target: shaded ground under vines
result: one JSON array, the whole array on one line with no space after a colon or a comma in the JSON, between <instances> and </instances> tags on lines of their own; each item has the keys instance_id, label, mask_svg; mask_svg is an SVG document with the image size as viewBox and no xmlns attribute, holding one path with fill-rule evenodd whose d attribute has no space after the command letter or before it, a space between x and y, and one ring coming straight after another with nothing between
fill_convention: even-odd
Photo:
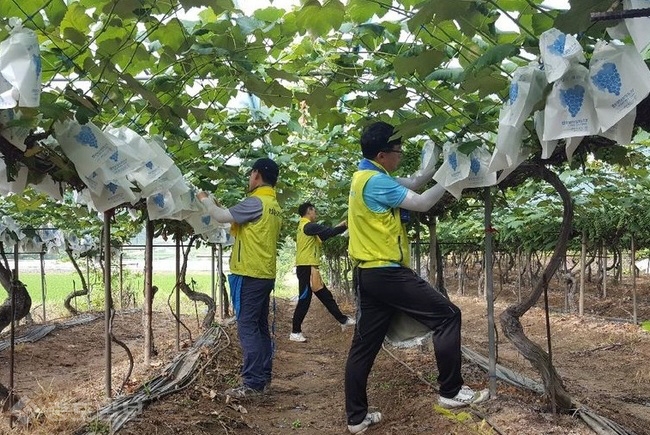
<instances>
[{"instance_id":1,"label":"shaded ground under vines","mask_svg":"<svg viewBox=\"0 0 650 435\"><path fill-rule=\"evenodd\" d=\"M352 333L351 329L343 331L316 299L302 327L309 342L297 343L288 341L293 305L290 301L278 300L275 312L276 353L273 384L270 394L254 400L226 403L222 394L225 389L237 384L241 357L234 325L224 328L234 343L214 358L194 385L151 405L118 433L126 434L288 434L345 434L343 371ZM592 433L582 422L567 415L553 416L542 397L498 382L498 396L468 413L445 413L436 408L437 395L434 390L437 373L431 349L389 350L380 352L369 380L369 403L384 413L384 421L367 433L386 434L581 434ZM631 324L561 313L563 290L557 288L551 292L551 300L556 308L551 318L554 363L569 391L576 399L638 434L650 434L650 364L650 334ZM103 323L97 322L90 325L63 330L36 343L21 345L17 353L17 391L28 396L46 413L46 419L29 429L19 429L15 433L70 433L86 419L89 412L103 404ZM484 300L471 296L458 296L452 288L451 297L463 309L463 344L487 356L487 320ZM629 287L610 286L607 300L590 293L586 312L608 317L628 316ZM171 316L158 314L154 323L161 364L174 356L174 324ZM142 331L139 313L118 316L117 330L130 344L140 362ZM500 363L533 378L537 377L509 343L499 338L498 354ZM529 336L544 347L546 341L543 309L535 308L521 319ZM487 387L487 375L471 363L464 362L463 373L466 383L475 388ZM640 282L639 287L640 318L650 318L650 293L647 282ZM498 295L496 313L500 313L517 292L507 285ZM145 370L140 365L131 386L135 388L155 372L156 366ZM353 312L353 301L340 300L345 312ZM6 368L7 350L0 353L0 365ZM120 379L121 364L116 362L115 383ZM6 421L0 425L0 431L6 431ZM121 358L116 349L115 360ZM76 412L60 412L71 408Z\"/></svg>"}]
</instances>

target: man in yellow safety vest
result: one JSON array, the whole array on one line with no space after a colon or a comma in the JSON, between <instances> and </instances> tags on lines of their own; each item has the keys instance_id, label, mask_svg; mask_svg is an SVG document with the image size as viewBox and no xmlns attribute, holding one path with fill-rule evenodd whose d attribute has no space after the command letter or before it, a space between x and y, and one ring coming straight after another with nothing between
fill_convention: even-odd
<instances>
[{"instance_id":1,"label":"man in yellow safety vest","mask_svg":"<svg viewBox=\"0 0 650 435\"><path fill-rule=\"evenodd\" d=\"M277 245L282 221L282 212L276 199L275 187L279 173L278 165L270 158L261 158L254 163L249 176L248 197L233 207L226 209L220 207L202 191L196 197L203 202L212 216L219 222L232 224L231 230L236 239L230 257L230 272L229 278L231 297L236 316L238 333L243 355L243 363L241 374L243 381L241 386L226 390L225 395L236 398L242 398L261 394L266 391L271 382L273 349L268 322L270 295L275 285Z\"/></svg>"},{"instance_id":2,"label":"man in yellow safety vest","mask_svg":"<svg viewBox=\"0 0 650 435\"><path fill-rule=\"evenodd\" d=\"M323 283L319 269L322 242L344 232L347 228L346 221L340 222L335 228L316 223L317 211L314 205L308 201L299 206L298 210L300 217L297 230L296 241L296 272L298 280L298 301L293 315L292 330L289 340L299 342L305 342L306 340L301 328L304 319L309 309L313 292L332 316L340 323L342 327L354 325L355 320L343 314L330 291Z\"/></svg>"},{"instance_id":3,"label":"man in yellow safety vest","mask_svg":"<svg viewBox=\"0 0 650 435\"><path fill-rule=\"evenodd\" d=\"M432 330L440 388L439 405L448 408L460 407L486 400L490 393L486 390L476 392L464 385L461 373L461 311L426 281L421 278L409 267L408 242L402 210L426 212L443 197L444 189L438 184L419 195L413 191L427 183L434 175L435 167L408 178L394 178L389 173L396 170L401 160L402 148L401 139L392 126L384 122L375 122L367 127L361 135L361 146L363 157L352 179L349 197L348 219L349 233L349 255L356 264L355 277L358 305L357 323L346 365L345 380L346 413L349 432L355 434L365 431L369 426L379 423L382 417L380 412L368 412L366 387L370 371L394 315L401 311Z\"/></svg>"}]
</instances>

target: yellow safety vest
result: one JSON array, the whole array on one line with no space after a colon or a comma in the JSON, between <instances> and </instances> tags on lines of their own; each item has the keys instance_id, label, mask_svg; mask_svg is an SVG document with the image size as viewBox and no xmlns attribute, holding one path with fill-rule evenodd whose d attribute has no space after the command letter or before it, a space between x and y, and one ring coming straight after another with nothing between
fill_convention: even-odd
<instances>
[{"instance_id":1,"label":"yellow safety vest","mask_svg":"<svg viewBox=\"0 0 650 435\"><path fill-rule=\"evenodd\" d=\"M317 266L320 264L322 240L317 236L309 236L304 233L304 228L306 224L311 222L308 218L302 217L298 224L296 239L296 266L307 265Z\"/></svg>"},{"instance_id":2,"label":"yellow safety vest","mask_svg":"<svg viewBox=\"0 0 650 435\"><path fill-rule=\"evenodd\" d=\"M350 257L362 268L383 267L393 264L399 264L408 268L410 263L406 227L402 224L399 209L395 208L382 212L377 212L370 210L363 199L363 191L369 179L379 171L368 169L358 171L353 174L349 199L348 219L349 241L348 249Z\"/></svg>"},{"instance_id":3,"label":"yellow safety vest","mask_svg":"<svg viewBox=\"0 0 650 435\"><path fill-rule=\"evenodd\" d=\"M258 197L262 203L262 216L256 221L234 226L236 239L230 258L230 269L232 273L255 278L276 279L276 265L277 243L279 238L282 220L282 212L276 199L276 193L274 188L270 186L261 186L252 191L250 196Z\"/></svg>"}]
</instances>

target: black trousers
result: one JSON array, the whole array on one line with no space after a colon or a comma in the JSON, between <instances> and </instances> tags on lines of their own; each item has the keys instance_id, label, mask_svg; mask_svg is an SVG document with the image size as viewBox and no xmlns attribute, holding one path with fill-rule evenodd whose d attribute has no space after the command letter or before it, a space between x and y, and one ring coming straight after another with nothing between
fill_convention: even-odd
<instances>
[{"instance_id":1,"label":"black trousers","mask_svg":"<svg viewBox=\"0 0 650 435\"><path fill-rule=\"evenodd\" d=\"M296 266L296 273L298 278L299 296L298 302L294 312L292 326L292 332L296 333L301 332L301 326L309 309L312 297L312 292L310 284L311 266ZM346 322L347 318L340 310L331 292L325 287L315 293L316 296L337 321L342 324Z\"/></svg>"},{"instance_id":2,"label":"black trousers","mask_svg":"<svg viewBox=\"0 0 650 435\"><path fill-rule=\"evenodd\" d=\"M463 385L461 373L461 311L457 307L409 268L397 267L357 269L357 287L358 307L357 322L346 365L345 380L346 412L349 425L360 424L368 412L367 391L367 380L375 359L380 349L394 313L399 310L404 312L428 327L433 331L434 350L439 374L440 395L444 397L454 397Z\"/></svg>"}]
</instances>

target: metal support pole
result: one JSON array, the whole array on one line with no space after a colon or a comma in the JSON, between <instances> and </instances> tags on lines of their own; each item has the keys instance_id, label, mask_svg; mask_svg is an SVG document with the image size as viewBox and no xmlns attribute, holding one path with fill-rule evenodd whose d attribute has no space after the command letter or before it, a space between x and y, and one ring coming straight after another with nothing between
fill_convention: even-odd
<instances>
[{"instance_id":1,"label":"metal support pole","mask_svg":"<svg viewBox=\"0 0 650 435\"><path fill-rule=\"evenodd\" d=\"M86 257L86 282L88 287L87 296L88 309L90 312L92 308L91 305L91 291L90 270L90 257L88 254Z\"/></svg>"},{"instance_id":2,"label":"metal support pole","mask_svg":"<svg viewBox=\"0 0 650 435\"><path fill-rule=\"evenodd\" d=\"M633 233L631 236L631 267L633 288L632 291L633 316L633 323L637 326L637 294L636 271L636 263L635 265L636 249L635 237Z\"/></svg>"},{"instance_id":3,"label":"metal support pole","mask_svg":"<svg viewBox=\"0 0 650 435\"><path fill-rule=\"evenodd\" d=\"M213 300L216 304L216 281L215 266L216 268L215 259L216 247L214 243L211 246L211 296Z\"/></svg>"},{"instance_id":4,"label":"metal support pole","mask_svg":"<svg viewBox=\"0 0 650 435\"><path fill-rule=\"evenodd\" d=\"M587 236L586 231L583 230L582 234L581 249L581 261L580 278L579 301L579 316L583 317L584 313L584 302L585 286L586 264L586 248Z\"/></svg>"},{"instance_id":5,"label":"metal support pole","mask_svg":"<svg viewBox=\"0 0 650 435\"><path fill-rule=\"evenodd\" d=\"M47 321L46 320L46 290L45 267L44 258L45 252L41 250L40 255L40 259L41 281L42 304L43 322Z\"/></svg>"},{"instance_id":6,"label":"metal support pole","mask_svg":"<svg viewBox=\"0 0 650 435\"><path fill-rule=\"evenodd\" d=\"M219 287L218 298L219 302L221 319L225 319L226 315L226 310L224 304L224 299L223 297L225 289L225 283L223 282L223 278L225 275L223 269L223 246L220 242L217 246L217 264L219 276Z\"/></svg>"},{"instance_id":7,"label":"metal support pole","mask_svg":"<svg viewBox=\"0 0 650 435\"><path fill-rule=\"evenodd\" d=\"M123 286L123 252L124 251L120 250L119 263L119 277L120 299L120 309L124 309L124 305Z\"/></svg>"},{"instance_id":8,"label":"metal support pole","mask_svg":"<svg viewBox=\"0 0 650 435\"><path fill-rule=\"evenodd\" d=\"M176 239L176 284L175 288L176 306L176 351L180 351L180 275L181 241L181 237L180 232L177 232L175 237Z\"/></svg>"},{"instance_id":9,"label":"metal support pole","mask_svg":"<svg viewBox=\"0 0 650 435\"><path fill-rule=\"evenodd\" d=\"M14 269L12 275L11 288L12 286L11 298L10 333L10 348L9 387L9 400L8 407L10 414L10 428L13 428L13 422L16 420L13 414L15 381L15 332L16 302L16 298L19 276L18 247L17 242L14 246Z\"/></svg>"},{"instance_id":10,"label":"metal support pole","mask_svg":"<svg viewBox=\"0 0 650 435\"><path fill-rule=\"evenodd\" d=\"M494 305L493 260L493 230L491 225L492 205L491 189L489 187L485 189L485 266L486 292L488 323L489 364L488 371L490 397L496 397L496 349L495 330Z\"/></svg>"},{"instance_id":11,"label":"metal support pole","mask_svg":"<svg viewBox=\"0 0 650 435\"><path fill-rule=\"evenodd\" d=\"M105 298L105 386L105 393L108 398L112 398L111 374L112 370L111 351L110 324L111 310L112 306L111 301L112 296L111 287L111 248L110 243L111 237L110 233L111 229L110 220L112 216L112 212L105 212L103 229L104 235L104 276Z\"/></svg>"},{"instance_id":12,"label":"metal support pole","mask_svg":"<svg viewBox=\"0 0 650 435\"><path fill-rule=\"evenodd\" d=\"M590 17L591 21L602 21L617 20L650 16L650 8L637 8L633 9L620 11L592 12L590 13Z\"/></svg>"},{"instance_id":13,"label":"metal support pole","mask_svg":"<svg viewBox=\"0 0 650 435\"><path fill-rule=\"evenodd\" d=\"M421 241L420 234L420 229L421 229L419 220L419 216L416 216L415 225L415 241L414 252L415 260L414 264L417 275L421 277L421 264L420 239Z\"/></svg>"},{"instance_id":14,"label":"metal support pole","mask_svg":"<svg viewBox=\"0 0 650 435\"><path fill-rule=\"evenodd\" d=\"M154 231L153 222L147 217L146 224L145 264L144 277L144 305L143 309L144 313L144 362L145 366L149 366L151 361L152 339L152 302L153 304L152 277L153 247L153 241Z\"/></svg>"}]
</instances>

